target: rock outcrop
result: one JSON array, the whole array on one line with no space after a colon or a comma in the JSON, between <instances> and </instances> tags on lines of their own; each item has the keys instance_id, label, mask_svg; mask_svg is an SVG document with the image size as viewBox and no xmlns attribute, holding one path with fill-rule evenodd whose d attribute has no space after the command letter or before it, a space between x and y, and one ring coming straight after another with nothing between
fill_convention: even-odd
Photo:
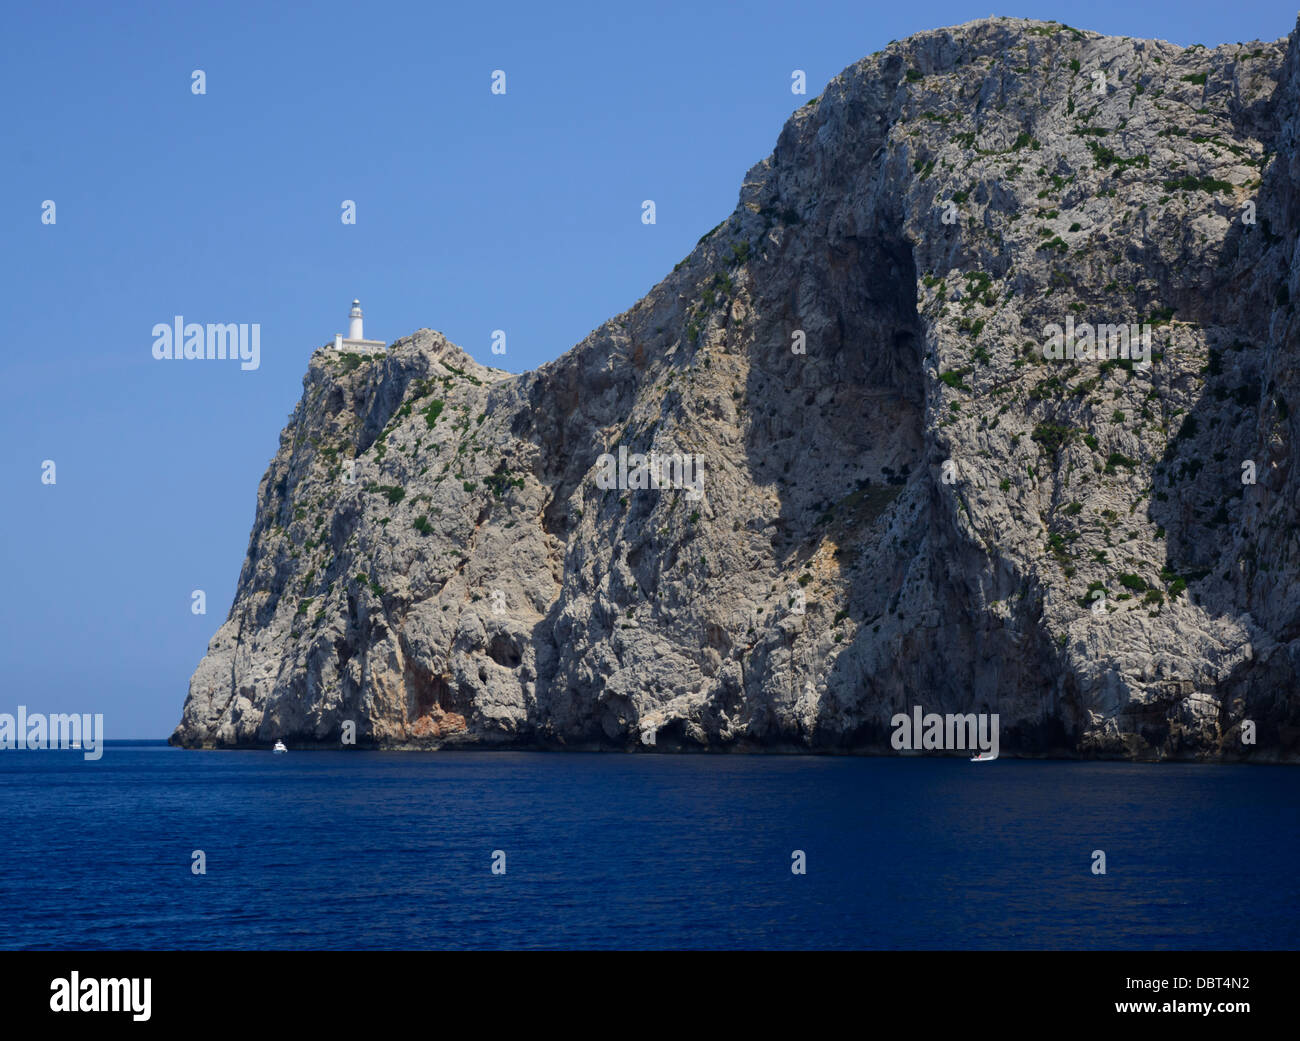
<instances>
[{"instance_id":1,"label":"rock outcrop","mask_svg":"<svg viewBox=\"0 0 1300 1041\"><path fill-rule=\"evenodd\" d=\"M1190 49L1018 19L993 19L913 36L851 66L787 121L773 153L746 174L736 210L642 300L555 361L520 376L484 367L437 333L422 329L375 358L316 350L299 401L265 477L235 603L194 675L174 743L190 746L356 744L384 748L493 747L889 750L890 717L911 710L999 713L1003 754L1290 759L1300 753L1299 469L1291 465L1300 395L1295 303L1300 294L1300 38ZM1081 352L1098 326L1107 345L1137 325L1126 357ZM1051 358L1054 329L1073 329L1082 357ZM653 452L660 485L638 488L638 456ZM620 448L632 475L616 488Z\"/></svg>"}]
</instances>

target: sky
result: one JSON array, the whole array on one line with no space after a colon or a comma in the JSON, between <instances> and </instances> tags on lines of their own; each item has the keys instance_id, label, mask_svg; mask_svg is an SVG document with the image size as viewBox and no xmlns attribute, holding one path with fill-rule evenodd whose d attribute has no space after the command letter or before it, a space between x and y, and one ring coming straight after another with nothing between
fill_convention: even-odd
<instances>
[{"instance_id":1,"label":"sky","mask_svg":"<svg viewBox=\"0 0 1300 1041\"><path fill-rule=\"evenodd\" d=\"M102 713L108 739L165 738L178 722L190 675L229 610L252 525L258 485L299 395L310 352L345 331L351 299L363 301L367 337L389 342L423 327L438 329L483 363L521 372L561 355L605 320L633 305L735 207L744 172L771 152L786 117L844 68L897 38L994 14L1051 19L1105 33L1212 45L1285 36L1296 22L1295 2L1098 1L1085 5L935 2L557 3L151 4L124 2L9 5L0 42L0 272L7 334L0 352L0 576L0 711ZM254 370L217 360L178 364L153 358L154 325L185 321L260 325L260 363ZM807 74L807 97L791 94L793 70ZM205 591L207 614L192 613L193 590ZM505 355L490 350L496 329L506 331ZM641 222L644 200L655 201L655 224ZM356 223L342 223L344 200L355 202ZM491 92L494 71L505 72L505 94Z\"/></svg>"}]
</instances>

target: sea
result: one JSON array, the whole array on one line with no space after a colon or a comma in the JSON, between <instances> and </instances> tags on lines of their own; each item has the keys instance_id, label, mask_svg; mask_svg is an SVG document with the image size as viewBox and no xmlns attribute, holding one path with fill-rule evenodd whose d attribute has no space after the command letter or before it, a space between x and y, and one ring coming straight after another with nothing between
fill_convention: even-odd
<instances>
[{"instance_id":1,"label":"sea","mask_svg":"<svg viewBox=\"0 0 1300 1041\"><path fill-rule=\"evenodd\" d=\"M963 758L509 752L185 751L157 742L109 742L98 762L75 751L0 751L0 949L952 949L1263 950L1300 948L1300 772L1295 767L1018 760L972 763Z\"/></svg>"}]
</instances>

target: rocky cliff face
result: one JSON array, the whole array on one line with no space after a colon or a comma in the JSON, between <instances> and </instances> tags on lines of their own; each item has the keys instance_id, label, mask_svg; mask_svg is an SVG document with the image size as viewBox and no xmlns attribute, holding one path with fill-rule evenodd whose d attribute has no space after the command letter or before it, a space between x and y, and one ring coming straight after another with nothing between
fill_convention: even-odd
<instances>
[{"instance_id":1,"label":"rocky cliff face","mask_svg":"<svg viewBox=\"0 0 1300 1041\"><path fill-rule=\"evenodd\" d=\"M265 479L235 603L194 675L174 742L191 746L322 743L401 748L492 746L888 750L891 717L918 704L933 712L998 712L1003 753L1290 758L1300 752L1300 586L1296 586L1299 472L1291 460L1300 388L1297 349L1300 48L1291 40L1206 48L1096 35L1055 24L996 18L914 36L851 66L788 120L773 153L746 174L736 210L641 301L555 361L522 376L485 368L437 333L422 329L374 359L319 349ZM1084 327L1137 325L1128 357L1088 356ZM1076 357L1052 358L1053 327L1075 331ZM638 457L654 452L659 487L638 487ZM609 487L621 448L628 454L626 487Z\"/></svg>"}]
</instances>

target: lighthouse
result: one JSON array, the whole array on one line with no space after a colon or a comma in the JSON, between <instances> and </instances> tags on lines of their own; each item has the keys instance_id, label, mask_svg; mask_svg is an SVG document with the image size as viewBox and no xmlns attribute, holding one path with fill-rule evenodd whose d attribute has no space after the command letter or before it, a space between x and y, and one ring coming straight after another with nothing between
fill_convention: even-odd
<instances>
[{"instance_id":1,"label":"lighthouse","mask_svg":"<svg viewBox=\"0 0 1300 1041\"><path fill-rule=\"evenodd\" d=\"M386 349L385 341L365 340L363 328L363 313L359 299L354 298L349 315L349 331L347 337L337 334L334 343L335 349L354 353L383 353Z\"/></svg>"}]
</instances>

